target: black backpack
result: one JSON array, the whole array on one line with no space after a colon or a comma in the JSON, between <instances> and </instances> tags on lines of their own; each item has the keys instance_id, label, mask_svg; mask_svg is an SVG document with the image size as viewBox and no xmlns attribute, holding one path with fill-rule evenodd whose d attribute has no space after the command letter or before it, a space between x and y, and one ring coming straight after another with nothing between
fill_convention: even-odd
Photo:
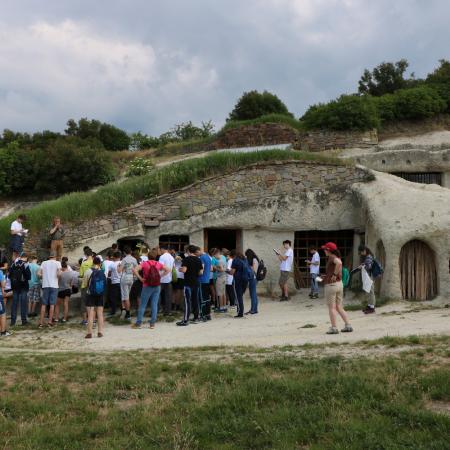
<instances>
[{"instance_id":1,"label":"black backpack","mask_svg":"<svg viewBox=\"0 0 450 450\"><path fill-rule=\"evenodd\" d=\"M14 262L11 267L9 272L9 276L11 283L11 287L14 289L21 287L28 281L25 271L25 264L21 259L20 261Z\"/></svg>"},{"instance_id":2,"label":"black backpack","mask_svg":"<svg viewBox=\"0 0 450 450\"><path fill-rule=\"evenodd\" d=\"M259 281L263 281L265 278L267 274L267 269L265 265L263 260L260 260L258 266L256 274L256 280Z\"/></svg>"}]
</instances>

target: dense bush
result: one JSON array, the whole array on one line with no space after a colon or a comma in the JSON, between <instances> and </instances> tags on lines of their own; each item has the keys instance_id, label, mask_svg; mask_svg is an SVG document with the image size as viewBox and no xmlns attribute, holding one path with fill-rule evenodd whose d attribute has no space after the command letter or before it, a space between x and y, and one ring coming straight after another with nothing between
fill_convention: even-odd
<instances>
[{"instance_id":1,"label":"dense bush","mask_svg":"<svg viewBox=\"0 0 450 450\"><path fill-rule=\"evenodd\" d=\"M416 88L398 90L394 94L381 97L376 100L380 118L384 121L419 119L431 117L444 111L447 107L446 103L435 89L427 86L414 87Z\"/></svg>"},{"instance_id":2,"label":"dense bush","mask_svg":"<svg viewBox=\"0 0 450 450\"><path fill-rule=\"evenodd\" d=\"M37 149L33 150L17 148L12 144L0 149L0 195L16 195L64 193L77 190L85 190L93 186L104 184L113 178L113 168L109 154L101 147L96 147L86 143L82 144L77 140L59 138L55 140L45 149Z\"/></svg>"},{"instance_id":3,"label":"dense bush","mask_svg":"<svg viewBox=\"0 0 450 450\"><path fill-rule=\"evenodd\" d=\"M128 149L130 142L130 138L126 132L110 124L104 123L97 120L89 120L86 118L82 118L77 123L71 118L67 123L67 128L65 131L68 136L75 136L84 139L91 138L98 139L103 145L105 149L114 151Z\"/></svg>"},{"instance_id":4,"label":"dense bush","mask_svg":"<svg viewBox=\"0 0 450 450\"><path fill-rule=\"evenodd\" d=\"M326 104L322 104L314 105L309 108L301 119L302 123L308 128L316 129L347 130L365 130L374 128L379 125L379 120L377 110L371 97L370 96L342 95L341 97Z\"/></svg>"},{"instance_id":5,"label":"dense bush","mask_svg":"<svg viewBox=\"0 0 450 450\"><path fill-rule=\"evenodd\" d=\"M255 90L249 92L245 92L236 104L233 110L230 114L228 120L238 121L255 119L268 114L281 114L291 116L293 115L288 110L285 104L275 95L266 91L260 93Z\"/></svg>"}]
</instances>

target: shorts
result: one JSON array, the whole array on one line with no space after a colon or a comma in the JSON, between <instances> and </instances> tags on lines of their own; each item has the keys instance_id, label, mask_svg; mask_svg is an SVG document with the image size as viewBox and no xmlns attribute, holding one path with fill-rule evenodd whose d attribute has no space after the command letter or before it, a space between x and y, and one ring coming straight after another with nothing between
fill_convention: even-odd
<instances>
[{"instance_id":1,"label":"shorts","mask_svg":"<svg viewBox=\"0 0 450 450\"><path fill-rule=\"evenodd\" d=\"M0 316L1 316L6 314L6 310L3 298L4 297L0 297Z\"/></svg>"},{"instance_id":2,"label":"shorts","mask_svg":"<svg viewBox=\"0 0 450 450\"><path fill-rule=\"evenodd\" d=\"M58 298L61 299L65 299L66 297L70 297L72 293L72 291L71 289L67 289L58 292Z\"/></svg>"},{"instance_id":3,"label":"shorts","mask_svg":"<svg viewBox=\"0 0 450 450\"><path fill-rule=\"evenodd\" d=\"M279 282L280 285L284 285L287 284L290 274L290 272L288 271L280 271L280 275Z\"/></svg>"},{"instance_id":4,"label":"shorts","mask_svg":"<svg viewBox=\"0 0 450 450\"><path fill-rule=\"evenodd\" d=\"M56 304L58 292L58 288L54 288L48 287L42 289L42 305L46 306L50 305L52 306Z\"/></svg>"},{"instance_id":5,"label":"shorts","mask_svg":"<svg viewBox=\"0 0 450 450\"><path fill-rule=\"evenodd\" d=\"M343 285L341 281L334 283L325 285L324 289L324 293L326 301L329 306L335 305L342 305L343 301Z\"/></svg>"},{"instance_id":6,"label":"shorts","mask_svg":"<svg viewBox=\"0 0 450 450\"><path fill-rule=\"evenodd\" d=\"M221 277L217 277L216 284L216 295L219 296L224 296L226 291L226 276L219 276Z\"/></svg>"},{"instance_id":7,"label":"shorts","mask_svg":"<svg viewBox=\"0 0 450 450\"><path fill-rule=\"evenodd\" d=\"M129 300L130 298L130 294L131 288L133 284L133 279L129 279L131 280L121 280L120 284L121 294L121 300L124 301Z\"/></svg>"},{"instance_id":8,"label":"shorts","mask_svg":"<svg viewBox=\"0 0 450 450\"><path fill-rule=\"evenodd\" d=\"M104 296L102 295L95 295L87 294L86 299L86 307L103 307L104 305Z\"/></svg>"},{"instance_id":9,"label":"shorts","mask_svg":"<svg viewBox=\"0 0 450 450\"><path fill-rule=\"evenodd\" d=\"M40 301L41 295L41 285L35 285L30 288L28 292L28 301L32 303L36 303Z\"/></svg>"}]
</instances>

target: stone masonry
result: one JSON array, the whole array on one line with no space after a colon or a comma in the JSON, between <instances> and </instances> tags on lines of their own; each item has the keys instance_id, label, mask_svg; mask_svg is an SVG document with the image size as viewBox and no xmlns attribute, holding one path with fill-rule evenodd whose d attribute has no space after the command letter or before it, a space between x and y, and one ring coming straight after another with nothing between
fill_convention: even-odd
<instances>
[{"instance_id":1,"label":"stone masonry","mask_svg":"<svg viewBox=\"0 0 450 450\"><path fill-rule=\"evenodd\" d=\"M97 236L103 236L123 230L123 237L136 233L140 234L136 230L148 227L158 227L162 222L181 220L217 209L231 207L238 208L241 203L243 210L248 203L255 202L261 199L276 198L283 196L307 196L310 192L323 193L322 198L326 201L327 194L344 192L353 184L371 179L369 173L359 168L313 162L286 161L259 163L246 167L229 174L204 180L174 192L146 200L107 216L73 225L67 224L67 232L64 244L68 250L79 246L82 240L86 241ZM29 250L42 250L42 236L35 235L26 240Z\"/></svg>"}]
</instances>

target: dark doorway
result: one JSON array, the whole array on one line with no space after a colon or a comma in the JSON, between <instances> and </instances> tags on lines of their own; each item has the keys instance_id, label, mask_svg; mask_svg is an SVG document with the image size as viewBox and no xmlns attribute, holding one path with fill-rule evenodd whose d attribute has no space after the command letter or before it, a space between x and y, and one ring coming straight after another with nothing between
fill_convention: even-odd
<instances>
[{"instance_id":1,"label":"dark doorway","mask_svg":"<svg viewBox=\"0 0 450 450\"><path fill-rule=\"evenodd\" d=\"M222 249L225 248L229 250L238 249L236 250L242 251L242 230L230 229L204 229L204 242L205 250L209 250L212 248L218 248Z\"/></svg>"},{"instance_id":2,"label":"dark doorway","mask_svg":"<svg viewBox=\"0 0 450 450\"><path fill-rule=\"evenodd\" d=\"M143 244L144 242L145 241L141 238L137 237L128 237L120 239L117 242L119 249L123 252L125 247L130 247L132 251L136 249L138 245L139 244Z\"/></svg>"},{"instance_id":3,"label":"dark doorway","mask_svg":"<svg viewBox=\"0 0 450 450\"><path fill-rule=\"evenodd\" d=\"M306 286L310 287L309 269L306 263L306 259L310 259L309 248L313 246L317 248L321 257L320 272L325 273L326 258L320 247L328 242L334 242L337 246L342 256L343 265L351 271L353 263L354 230L332 230L328 231L318 230L309 230L307 231L299 231L295 232L294 252L294 260L302 278L305 282Z\"/></svg>"},{"instance_id":4,"label":"dark doorway","mask_svg":"<svg viewBox=\"0 0 450 450\"><path fill-rule=\"evenodd\" d=\"M408 181L417 183L426 184L436 184L442 186L442 174L437 172L425 172L421 173L405 172L394 172L390 174L403 178Z\"/></svg>"}]
</instances>

